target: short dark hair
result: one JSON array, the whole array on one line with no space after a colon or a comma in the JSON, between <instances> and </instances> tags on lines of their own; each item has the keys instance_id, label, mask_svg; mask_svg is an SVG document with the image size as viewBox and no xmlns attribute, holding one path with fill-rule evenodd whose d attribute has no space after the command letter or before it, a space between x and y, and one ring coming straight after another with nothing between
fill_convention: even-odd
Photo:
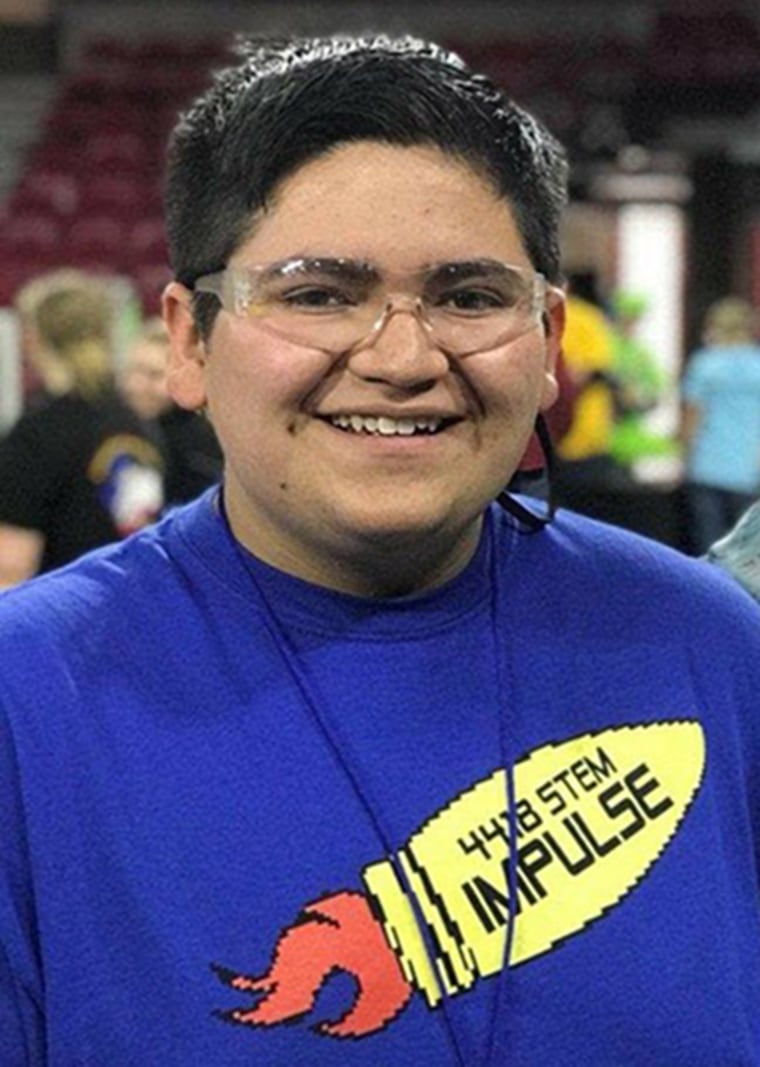
<instances>
[{"instance_id":1,"label":"short dark hair","mask_svg":"<svg viewBox=\"0 0 760 1067\"><path fill-rule=\"evenodd\" d=\"M409 37L374 36L276 40L240 39L241 62L217 74L213 86L181 118L170 140L167 178L167 229L174 276L190 287L200 275L220 270L252 230L256 213L265 207L279 183L302 165L340 144L367 140L402 146L431 145L466 162L490 181L499 195L509 200L532 264L552 282L560 280L559 220L566 201L567 165L564 149L538 120L512 101L486 77L471 71L460 57L432 43ZM219 307L214 296L198 295L195 303L198 325L206 336Z\"/></svg>"}]
</instances>

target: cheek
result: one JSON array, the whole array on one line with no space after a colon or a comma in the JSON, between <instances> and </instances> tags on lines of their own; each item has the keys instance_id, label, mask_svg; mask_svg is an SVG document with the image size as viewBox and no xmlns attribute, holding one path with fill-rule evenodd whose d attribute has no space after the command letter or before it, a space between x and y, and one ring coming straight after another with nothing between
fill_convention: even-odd
<instances>
[{"instance_id":1,"label":"cheek","mask_svg":"<svg viewBox=\"0 0 760 1067\"><path fill-rule=\"evenodd\" d=\"M252 458L261 444L270 454L283 446L283 434L293 434L306 419L309 401L324 380L329 363L321 353L314 353L280 339L260 334L241 337L235 328L215 333L213 349L208 354L205 372L209 409L224 447L225 439L248 447Z\"/></svg>"},{"instance_id":2,"label":"cheek","mask_svg":"<svg viewBox=\"0 0 760 1067\"><path fill-rule=\"evenodd\" d=\"M507 349L472 357L478 364L473 363L471 381L487 414L515 419L523 416L532 419L539 407L543 405L546 399L547 382L544 351L532 343L515 343Z\"/></svg>"}]
</instances>

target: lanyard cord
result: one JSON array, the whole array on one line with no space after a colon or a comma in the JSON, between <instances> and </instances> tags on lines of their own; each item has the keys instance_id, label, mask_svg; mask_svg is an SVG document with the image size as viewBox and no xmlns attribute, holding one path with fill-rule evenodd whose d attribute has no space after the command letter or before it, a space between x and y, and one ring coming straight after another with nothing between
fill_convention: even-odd
<instances>
[{"instance_id":1,"label":"lanyard cord","mask_svg":"<svg viewBox=\"0 0 760 1067\"><path fill-rule=\"evenodd\" d=\"M493 1064L496 1050L496 1036L504 995L504 990L509 978L509 968L513 950L515 922L517 913L517 866L518 858L517 803L514 770L514 761L509 754L508 723L508 697L512 695L512 707L516 706L515 695L514 673L507 661L507 652L505 648L505 634L500 632L499 626L500 620L508 618L504 610L500 561L493 542L490 565L491 585L491 632L496 675L499 709L499 747L501 764L505 771L508 849L506 869L507 891L507 921L502 961L492 1012L488 1043L484 1063L488 1067Z\"/></svg>"},{"instance_id":2,"label":"lanyard cord","mask_svg":"<svg viewBox=\"0 0 760 1067\"><path fill-rule=\"evenodd\" d=\"M484 1062L487 1067L493 1063L496 1052L496 1035L513 950L518 888L517 875L518 856L517 801L514 774L514 760L509 758L509 747L507 733L507 694L512 694L514 707L516 690L515 674L502 638L499 633L499 620L507 618L503 597L503 588L497 552L493 549L491 559L491 617L494 660L496 665L498 692L502 704L499 719L499 740L501 761L505 770L508 829L507 886L507 923L501 972L495 998L487 1054ZM517 529L520 533L535 534L554 520L556 509L554 494L556 460L552 440L543 415L538 412L535 422L535 431L544 456L548 493L547 509L544 515L537 514L517 501L505 490L497 497L497 503L518 522Z\"/></svg>"},{"instance_id":3,"label":"lanyard cord","mask_svg":"<svg viewBox=\"0 0 760 1067\"><path fill-rule=\"evenodd\" d=\"M246 552L231 531L220 492L219 507L227 532L262 607L264 624L287 669L306 709L348 781L407 897L441 995L441 1022L456 1067L469 1067L460 1047L447 1006L447 996L440 983L434 963L436 956L433 936L405 867L392 843L392 836L379 809L371 803L334 727L327 722L320 706L322 702L299 657L283 628L271 603L246 560ZM499 633L499 622L503 617L502 581L493 523L488 523L491 585L490 624L497 684L499 752L500 765L505 771L505 796L508 826L508 854L506 868L508 912L502 961L486 1042L485 1067L493 1063L497 1025L512 952L517 901L517 822L514 774L512 762L508 757L506 695L515 690L505 660L504 635Z\"/></svg>"},{"instance_id":4,"label":"lanyard cord","mask_svg":"<svg viewBox=\"0 0 760 1067\"><path fill-rule=\"evenodd\" d=\"M382 846L383 850L408 898L417 927L430 960L435 960L434 945L427 921L410 880L391 843L391 836L378 809L372 805L336 734L334 726L328 724L320 708L320 700L296 652L283 629L273 607L245 558L245 551L231 532L220 493L220 507L228 533L243 564L262 608L265 626L282 659L309 714L343 772ZM446 1003L446 993L441 989L441 1021L456 1067L468 1067L458 1042ZM436 981L441 985L434 966L431 962L431 969Z\"/></svg>"}]
</instances>

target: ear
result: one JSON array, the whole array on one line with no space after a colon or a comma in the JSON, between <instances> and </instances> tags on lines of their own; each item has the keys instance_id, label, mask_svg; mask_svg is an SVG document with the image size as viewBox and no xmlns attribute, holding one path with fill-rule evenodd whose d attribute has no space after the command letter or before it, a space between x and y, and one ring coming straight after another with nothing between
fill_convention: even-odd
<instances>
[{"instance_id":1,"label":"ear","mask_svg":"<svg viewBox=\"0 0 760 1067\"><path fill-rule=\"evenodd\" d=\"M539 406L541 412L547 411L556 401L559 394L559 387L557 377L557 366L560 355L565 324L566 308L564 292L557 288L552 288L549 292L544 320L545 345L544 362L544 377Z\"/></svg>"},{"instance_id":2,"label":"ear","mask_svg":"<svg viewBox=\"0 0 760 1067\"><path fill-rule=\"evenodd\" d=\"M170 340L170 351L167 370L167 386L170 396L180 407L192 410L202 409L206 403L206 363L207 355L205 345L198 333L192 313L190 291L177 281L168 284L162 296L162 315Z\"/></svg>"}]
</instances>

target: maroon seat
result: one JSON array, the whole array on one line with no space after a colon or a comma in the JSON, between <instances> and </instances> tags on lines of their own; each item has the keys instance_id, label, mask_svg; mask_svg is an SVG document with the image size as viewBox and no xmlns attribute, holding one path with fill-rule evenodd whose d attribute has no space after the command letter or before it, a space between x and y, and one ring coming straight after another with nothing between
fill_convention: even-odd
<instances>
[{"instance_id":1,"label":"maroon seat","mask_svg":"<svg viewBox=\"0 0 760 1067\"><path fill-rule=\"evenodd\" d=\"M152 263L161 264L168 262L168 253L164 219L159 215L139 219L129 229L126 236L125 253L125 260L128 264L143 265Z\"/></svg>"},{"instance_id":2,"label":"maroon seat","mask_svg":"<svg viewBox=\"0 0 760 1067\"><path fill-rule=\"evenodd\" d=\"M91 101L69 100L63 95L45 119L43 144L53 144L88 141L102 134L117 135L127 132L141 133L152 124L153 115L120 96L109 101L107 105Z\"/></svg>"},{"instance_id":3,"label":"maroon seat","mask_svg":"<svg viewBox=\"0 0 760 1067\"><path fill-rule=\"evenodd\" d=\"M18 212L8 217L3 226L2 241L4 248L11 251L13 256L38 255L47 256L62 243L62 227L59 219L53 213L29 212Z\"/></svg>"},{"instance_id":4,"label":"maroon seat","mask_svg":"<svg viewBox=\"0 0 760 1067\"><path fill-rule=\"evenodd\" d=\"M23 174L21 182L12 193L10 199L10 210L12 214L36 214L54 215L61 219L71 216L77 209L79 198L79 184L74 175L64 170L44 167L34 167Z\"/></svg>"},{"instance_id":5,"label":"maroon seat","mask_svg":"<svg viewBox=\"0 0 760 1067\"><path fill-rule=\"evenodd\" d=\"M161 312L161 296L165 287L172 279L172 272L167 263L145 262L147 263L133 265L129 275L136 287L145 315L155 315Z\"/></svg>"},{"instance_id":6,"label":"maroon seat","mask_svg":"<svg viewBox=\"0 0 760 1067\"><path fill-rule=\"evenodd\" d=\"M79 206L80 215L88 214L104 216L109 215L122 220L133 219L144 215L144 204L147 197L146 186L141 176L103 173L82 184Z\"/></svg>"},{"instance_id":7,"label":"maroon seat","mask_svg":"<svg viewBox=\"0 0 760 1067\"><path fill-rule=\"evenodd\" d=\"M149 149L146 143L146 138L134 130L125 130L117 132L101 131L92 132L84 147L85 164L97 170L101 168L110 173L114 172L140 174L156 166L155 156Z\"/></svg>"},{"instance_id":8,"label":"maroon seat","mask_svg":"<svg viewBox=\"0 0 760 1067\"><path fill-rule=\"evenodd\" d=\"M20 253L5 245L0 237L0 307L12 306L19 291L28 282L45 274L59 265L59 260L53 252L26 252Z\"/></svg>"},{"instance_id":9,"label":"maroon seat","mask_svg":"<svg viewBox=\"0 0 760 1067\"><path fill-rule=\"evenodd\" d=\"M81 265L85 263L102 264L117 273L120 269L123 253L125 234L125 225L109 215L96 215L89 217L79 217L72 222L67 233L67 253L75 265Z\"/></svg>"}]
</instances>

